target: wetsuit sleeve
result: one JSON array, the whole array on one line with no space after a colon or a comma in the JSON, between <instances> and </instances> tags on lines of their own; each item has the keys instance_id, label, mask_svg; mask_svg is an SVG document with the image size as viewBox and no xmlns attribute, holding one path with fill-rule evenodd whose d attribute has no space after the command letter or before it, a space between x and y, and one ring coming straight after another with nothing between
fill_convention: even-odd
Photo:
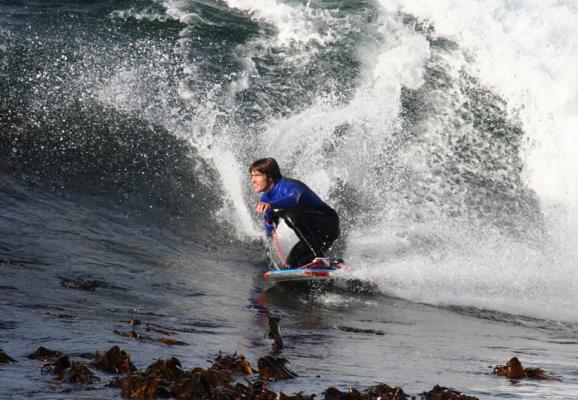
<instances>
[{"instance_id":1,"label":"wetsuit sleeve","mask_svg":"<svg viewBox=\"0 0 578 400\"><path fill-rule=\"evenodd\" d=\"M264 219L264 225L265 233L267 237L272 237L276 229L276 225L271 221L266 219Z\"/></svg>"},{"instance_id":2,"label":"wetsuit sleeve","mask_svg":"<svg viewBox=\"0 0 578 400\"><path fill-rule=\"evenodd\" d=\"M267 237L271 237L275 231L276 227L279 222L279 217L269 208L264 214L263 226ZM262 195L260 201L269 203L271 202L270 198L266 195Z\"/></svg>"},{"instance_id":3,"label":"wetsuit sleeve","mask_svg":"<svg viewBox=\"0 0 578 400\"><path fill-rule=\"evenodd\" d=\"M270 202L272 208L277 209L277 208L282 209L286 209L296 207L303 192L301 189L296 186L292 186L285 196Z\"/></svg>"}]
</instances>

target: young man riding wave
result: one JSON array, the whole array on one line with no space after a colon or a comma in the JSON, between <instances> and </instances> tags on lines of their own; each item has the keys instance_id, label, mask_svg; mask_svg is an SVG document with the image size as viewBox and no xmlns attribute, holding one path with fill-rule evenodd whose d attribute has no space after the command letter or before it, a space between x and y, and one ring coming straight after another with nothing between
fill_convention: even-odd
<instances>
[{"instance_id":1,"label":"young man riding wave","mask_svg":"<svg viewBox=\"0 0 578 400\"><path fill-rule=\"evenodd\" d=\"M256 161L250 166L251 186L254 192L261 193L260 199L255 205L256 211L264 214L264 226L266 235L272 238L281 217L295 233L299 239L287 257L287 266L291 268L297 268L317 260L328 266L329 264L325 254L340 234L339 218L335 210L318 197L307 185L300 181L282 176L280 169L275 159L268 157Z\"/></svg>"}]
</instances>

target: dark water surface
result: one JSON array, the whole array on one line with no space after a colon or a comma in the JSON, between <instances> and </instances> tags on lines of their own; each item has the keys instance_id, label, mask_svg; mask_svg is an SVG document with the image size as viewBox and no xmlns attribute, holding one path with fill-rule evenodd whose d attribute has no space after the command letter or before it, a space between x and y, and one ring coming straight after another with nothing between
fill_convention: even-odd
<instances>
[{"instance_id":1,"label":"dark water surface","mask_svg":"<svg viewBox=\"0 0 578 400\"><path fill-rule=\"evenodd\" d=\"M119 398L118 391L103 387L113 377L100 373L103 383L89 386L55 384L50 375L40 374L41 362L25 358L40 345L76 355L106 350L116 344L127 351L138 368L144 368L158 358L178 357L186 368L204 366L221 351L242 353L252 362L272 351L271 342L263 337L267 327L266 314L280 315L285 347L282 354L290 360L290 367L300 375L297 379L270 385L275 389L293 393L301 390L317 394L332 384L345 389L350 384L360 387L382 382L403 386L406 393L416 394L440 383L482 398L513 397L548 398L574 398L576 366L570 352L576 345L576 325L457 307L449 309L414 303L382 294L312 293L284 288L266 288L260 277L265 265L260 246L234 242L216 243L181 232L151 211L129 216L126 208L86 196L64 196L21 185L17 180L5 178L2 196L3 253L1 299L1 348L19 363L2 365L2 398ZM513 382L491 375L491 366L504 363L514 354L532 366L538 366L562 378L563 382ZM122 337L117 332L128 332L133 319L154 324L175 334L170 337L189 344L184 346L170 346Z\"/></svg>"}]
</instances>

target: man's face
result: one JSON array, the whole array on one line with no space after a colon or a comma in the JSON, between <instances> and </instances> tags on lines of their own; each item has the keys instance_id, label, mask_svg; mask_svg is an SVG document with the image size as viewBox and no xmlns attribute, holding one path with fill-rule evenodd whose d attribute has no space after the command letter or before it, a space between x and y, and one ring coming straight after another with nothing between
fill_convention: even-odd
<instances>
[{"instance_id":1,"label":"man's face","mask_svg":"<svg viewBox=\"0 0 578 400\"><path fill-rule=\"evenodd\" d=\"M273 185L273 180L266 175L256 170L251 170L251 186L254 192L258 193L262 193L268 191Z\"/></svg>"}]
</instances>

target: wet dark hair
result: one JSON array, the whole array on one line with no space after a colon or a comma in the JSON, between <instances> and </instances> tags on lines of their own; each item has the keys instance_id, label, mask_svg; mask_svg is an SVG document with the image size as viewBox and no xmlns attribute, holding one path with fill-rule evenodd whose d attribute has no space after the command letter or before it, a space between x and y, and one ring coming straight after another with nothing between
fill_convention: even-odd
<instances>
[{"instance_id":1,"label":"wet dark hair","mask_svg":"<svg viewBox=\"0 0 578 400\"><path fill-rule=\"evenodd\" d=\"M270 157L266 157L255 161L251 165L249 169L250 174L255 170L264 174L270 178L276 183L281 177L281 172L277 162L274 158Z\"/></svg>"}]
</instances>

